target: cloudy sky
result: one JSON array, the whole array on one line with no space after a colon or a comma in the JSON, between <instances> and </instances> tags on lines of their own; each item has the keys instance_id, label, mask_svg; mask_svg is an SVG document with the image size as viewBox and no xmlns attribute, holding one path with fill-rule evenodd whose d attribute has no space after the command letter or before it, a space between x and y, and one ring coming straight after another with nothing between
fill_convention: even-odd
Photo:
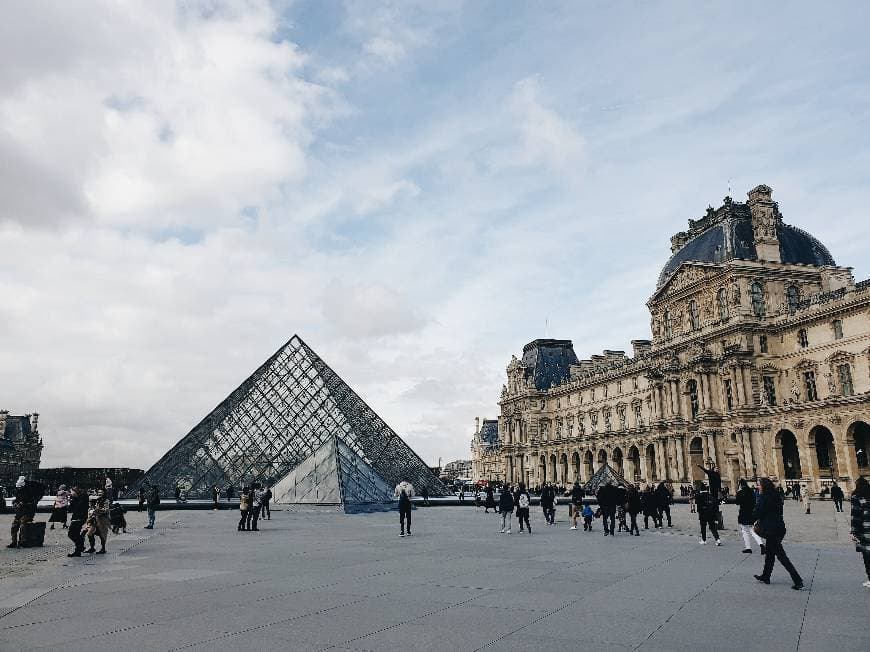
<instances>
[{"instance_id":1,"label":"cloudy sky","mask_svg":"<svg viewBox=\"0 0 870 652\"><path fill-rule=\"evenodd\" d=\"M865 3L637 3L430 1L166 2L10 2L0 4L0 405L16 414L40 411L45 465L149 466L292 334L297 332L429 462L467 456L474 416L495 416L505 365L527 342L541 336L571 338L580 357L650 336L645 302L669 253L669 236L731 191L738 201L757 183L771 184L786 221L813 232L860 280L869 276L870 44L865 34L870 15Z\"/></svg>"}]
</instances>

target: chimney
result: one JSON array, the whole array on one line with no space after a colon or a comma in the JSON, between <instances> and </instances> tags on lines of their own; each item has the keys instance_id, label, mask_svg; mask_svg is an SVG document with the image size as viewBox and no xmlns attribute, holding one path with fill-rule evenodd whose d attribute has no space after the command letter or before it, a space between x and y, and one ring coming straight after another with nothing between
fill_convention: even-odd
<instances>
[{"instance_id":1,"label":"chimney","mask_svg":"<svg viewBox=\"0 0 870 652\"><path fill-rule=\"evenodd\" d=\"M632 344L634 357L640 357L646 355L651 352L652 344L650 340L632 340L631 343Z\"/></svg>"},{"instance_id":2,"label":"chimney","mask_svg":"<svg viewBox=\"0 0 870 652\"><path fill-rule=\"evenodd\" d=\"M479 417L475 417L475 435L479 434L480 430L480 419Z\"/></svg>"},{"instance_id":3,"label":"chimney","mask_svg":"<svg viewBox=\"0 0 870 652\"><path fill-rule=\"evenodd\" d=\"M780 249L777 230L777 226L782 223L776 202L772 201L772 188L762 184L756 187L748 193L748 199L747 204L750 210L754 241L758 258L766 261L781 262Z\"/></svg>"},{"instance_id":4,"label":"chimney","mask_svg":"<svg viewBox=\"0 0 870 652\"><path fill-rule=\"evenodd\" d=\"M8 414L8 410L0 410L0 438L5 437L6 423Z\"/></svg>"},{"instance_id":5,"label":"chimney","mask_svg":"<svg viewBox=\"0 0 870 652\"><path fill-rule=\"evenodd\" d=\"M30 416L31 429L33 433L38 433L38 423L39 413L35 412Z\"/></svg>"}]
</instances>

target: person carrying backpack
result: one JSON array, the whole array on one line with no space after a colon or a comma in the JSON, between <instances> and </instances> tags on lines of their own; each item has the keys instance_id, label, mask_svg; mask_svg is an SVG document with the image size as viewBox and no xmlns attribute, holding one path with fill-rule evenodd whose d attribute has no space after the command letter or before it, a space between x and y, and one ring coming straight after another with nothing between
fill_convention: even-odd
<instances>
[{"instance_id":1,"label":"person carrying backpack","mask_svg":"<svg viewBox=\"0 0 870 652\"><path fill-rule=\"evenodd\" d=\"M414 490L413 486L406 477L403 477L401 482L395 487L394 496L399 500L400 532L400 537L406 536L405 522L407 518L407 536L411 536L411 514L412 506L411 499L414 495Z\"/></svg>"},{"instance_id":2,"label":"person carrying backpack","mask_svg":"<svg viewBox=\"0 0 870 652\"><path fill-rule=\"evenodd\" d=\"M524 484L520 482L514 495L514 500L516 504L516 513L520 528L521 533L524 529L523 523L530 535L532 531L529 519L530 495Z\"/></svg>"}]
</instances>

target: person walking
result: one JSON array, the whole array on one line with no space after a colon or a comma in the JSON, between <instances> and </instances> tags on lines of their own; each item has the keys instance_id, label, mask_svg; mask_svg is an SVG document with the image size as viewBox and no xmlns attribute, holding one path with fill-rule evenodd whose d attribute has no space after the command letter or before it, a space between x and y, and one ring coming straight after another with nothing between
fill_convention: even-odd
<instances>
[{"instance_id":1,"label":"person walking","mask_svg":"<svg viewBox=\"0 0 870 652\"><path fill-rule=\"evenodd\" d=\"M862 554L867 581L862 584L863 587L870 589L870 483L862 476L857 479L850 501L851 510L851 525L850 534L853 541L856 545L856 551Z\"/></svg>"},{"instance_id":2,"label":"person walking","mask_svg":"<svg viewBox=\"0 0 870 652\"><path fill-rule=\"evenodd\" d=\"M519 524L520 533L524 531L524 522L527 531L530 535L532 531L529 519L530 503L530 495L523 482L518 484L517 489L514 495L514 499L516 506L516 513Z\"/></svg>"},{"instance_id":3,"label":"person walking","mask_svg":"<svg viewBox=\"0 0 870 652\"><path fill-rule=\"evenodd\" d=\"M830 494L835 506L835 511L839 512L843 512L843 507L844 493L841 487L840 487L835 480L830 490Z\"/></svg>"},{"instance_id":4,"label":"person walking","mask_svg":"<svg viewBox=\"0 0 870 652\"><path fill-rule=\"evenodd\" d=\"M637 517L642 508L642 503L640 493L635 485L630 485L627 492L626 503L626 510L630 518L629 535L633 534L639 537L639 528L637 522Z\"/></svg>"},{"instance_id":5,"label":"person walking","mask_svg":"<svg viewBox=\"0 0 870 652\"><path fill-rule=\"evenodd\" d=\"M718 503L708 491L706 485L701 484L696 495L696 502L701 534L700 544L704 546L707 542L707 528L709 528L717 546L721 546L722 544L717 527L718 513Z\"/></svg>"},{"instance_id":6,"label":"person walking","mask_svg":"<svg viewBox=\"0 0 870 652\"><path fill-rule=\"evenodd\" d=\"M502 528L500 533L511 533L511 519L514 508L514 502L513 495L509 486L504 486L501 491L498 506L499 512L502 516Z\"/></svg>"},{"instance_id":7,"label":"person walking","mask_svg":"<svg viewBox=\"0 0 870 652\"><path fill-rule=\"evenodd\" d=\"M429 506L429 493L428 489L425 485L421 490L421 495L423 499L424 506ZM477 491L475 491L476 507L479 502Z\"/></svg>"},{"instance_id":8,"label":"person walking","mask_svg":"<svg viewBox=\"0 0 870 652\"><path fill-rule=\"evenodd\" d=\"M67 557L81 557L84 547L84 534L83 529L88 516L88 509L89 505L88 497L80 487L74 486L71 491L70 500L68 509L70 517L69 527L67 536L74 543L74 552L68 553Z\"/></svg>"},{"instance_id":9,"label":"person walking","mask_svg":"<svg viewBox=\"0 0 870 652\"><path fill-rule=\"evenodd\" d=\"M811 514L811 505L810 500L811 496L811 492L807 484L802 484L800 488L800 495L802 504L805 510L805 514Z\"/></svg>"},{"instance_id":10,"label":"person walking","mask_svg":"<svg viewBox=\"0 0 870 652\"><path fill-rule=\"evenodd\" d=\"M485 513L490 513L489 510L491 509L495 510L496 506L494 496L494 491L491 485L487 485L485 492Z\"/></svg>"},{"instance_id":11,"label":"person walking","mask_svg":"<svg viewBox=\"0 0 870 652\"><path fill-rule=\"evenodd\" d=\"M793 590L801 590L803 586L802 578L788 557L782 545L782 541L786 533L786 529L783 518L783 503L772 482L769 478L761 478L758 482L760 492L756 501L753 517L759 530L759 535L766 540L763 572L759 575L754 575L755 579L764 584L770 584L771 576L775 559L779 560L791 577Z\"/></svg>"},{"instance_id":12,"label":"person walking","mask_svg":"<svg viewBox=\"0 0 870 652\"><path fill-rule=\"evenodd\" d=\"M265 520L271 520L270 502L273 495L270 488L266 487L263 494L261 501L261 513Z\"/></svg>"},{"instance_id":13,"label":"person walking","mask_svg":"<svg viewBox=\"0 0 870 652\"><path fill-rule=\"evenodd\" d=\"M545 483L541 490L540 499L540 504L545 517L546 523L551 526L555 524L555 490L550 483Z\"/></svg>"},{"instance_id":14,"label":"person walking","mask_svg":"<svg viewBox=\"0 0 870 652\"><path fill-rule=\"evenodd\" d=\"M237 531L249 531L249 517L251 506L251 501L250 488L246 486L242 490L239 501L240 519L238 524Z\"/></svg>"},{"instance_id":15,"label":"person walking","mask_svg":"<svg viewBox=\"0 0 870 652\"><path fill-rule=\"evenodd\" d=\"M148 523L145 527L145 529L153 529L155 523L156 511L160 504L159 491L157 485L151 485L147 493L146 503L148 519Z\"/></svg>"},{"instance_id":16,"label":"person walking","mask_svg":"<svg viewBox=\"0 0 870 652\"><path fill-rule=\"evenodd\" d=\"M403 477L401 481L394 489L394 496L398 501L400 524L400 537L408 536L412 536L411 527L412 499L414 495L414 488L407 478ZM407 529L405 524L407 520Z\"/></svg>"},{"instance_id":17,"label":"person walking","mask_svg":"<svg viewBox=\"0 0 870 652\"><path fill-rule=\"evenodd\" d=\"M649 520L652 516L654 529L657 526L658 515L656 507L656 499L652 488L648 483L641 495L641 504L644 517L644 529L649 529Z\"/></svg>"},{"instance_id":18,"label":"person walking","mask_svg":"<svg viewBox=\"0 0 870 652\"><path fill-rule=\"evenodd\" d=\"M141 512L145 504L146 500L146 491L144 486L139 488L138 495L138 507L137 511Z\"/></svg>"},{"instance_id":19,"label":"person walking","mask_svg":"<svg viewBox=\"0 0 870 652\"><path fill-rule=\"evenodd\" d=\"M739 481L739 489L735 495L735 501L738 507L738 523L744 543L743 554L750 554L753 552L751 543L753 538L759 546L763 548L763 539L757 535L753 529L754 520L753 516L756 500L755 492L749 487L748 483L744 478Z\"/></svg>"},{"instance_id":20,"label":"person walking","mask_svg":"<svg viewBox=\"0 0 870 652\"><path fill-rule=\"evenodd\" d=\"M667 518L668 527L672 527L672 523L670 507L672 500L672 495L664 481L659 483L654 492L657 517L658 522L657 527L662 529L664 516Z\"/></svg>"},{"instance_id":21,"label":"person walking","mask_svg":"<svg viewBox=\"0 0 870 652\"><path fill-rule=\"evenodd\" d=\"M583 502L584 492L578 481L575 480L570 495L570 504L572 521L571 530L577 530L577 521L583 506Z\"/></svg>"},{"instance_id":22,"label":"person walking","mask_svg":"<svg viewBox=\"0 0 870 652\"><path fill-rule=\"evenodd\" d=\"M583 520L583 525L584 531L592 531L592 526L594 515L594 513L589 504L585 504L583 508L582 514Z\"/></svg>"},{"instance_id":23,"label":"person walking","mask_svg":"<svg viewBox=\"0 0 870 652\"><path fill-rule=\"evenodd\" d=\"M212 489L213 509L218 511L219 507L219 490L217 485L213 485Z\"/></svg>"},{"instance_id":24,"label":"person walking","mask_svg":"<svg viewBox=\"0 0 870 652\"><path fill-rule=\"evenodd\" d=\"M65 484L61 484L56 495L49 521L51 524L50 530L55 529L55 523L59 522L62 523L62 529L67 529L67 515L70 497L70 493Z\"/></svg>"},{"instance_id":25,"label":"person walking","mask_svg":"<svg viewBox=\"0 0 870 652\"><path fill-rule=\"evenodd\" d=\"M106 554L106 543L108 535L109 525L109 508L110 504L106 496L106 491L101 489L96 495L91 497L90 502L90 506L86 523L89 546L87 553ZM97 536L99 538L101 546L99 551L94 550Z\"/></svg>"},{"instance_id":26,"label":"person walking","mask_svg":"<svg viewBox=\"0 0 870 652\"><path fill-rule=\"evenodd\" d=\"M604 485L600 487L597 493L597 499L602 515L602 519L604 527L604 536L615 536L615 520L617 501L616 488L612 485L612 481L608 479Z\"/></svg>"}]
</instances>

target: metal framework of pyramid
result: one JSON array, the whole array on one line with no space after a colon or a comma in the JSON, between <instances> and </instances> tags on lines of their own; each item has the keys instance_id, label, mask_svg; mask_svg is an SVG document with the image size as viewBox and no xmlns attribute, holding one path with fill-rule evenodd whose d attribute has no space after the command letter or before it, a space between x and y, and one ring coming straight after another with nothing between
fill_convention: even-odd
<instances>
[{"instance_id":1,"label":"metal framework of pyramid","mask_svg":"<svg viewBox=\"0 0 870 652\"><path fill-rule=\"evenodd\" d=\"M162 496L172 496L176 486L181 486L190 498L210 498L212 487L234 487L237 496L241 487L256 481L272 488L276 501L305 504L340 505L347 511L392 501L392 488L405 476L419 491L426 488L431 496L447 495L448 490L416 454L311 348L295 335L149 469L140 483L157 484ZM127 495L136 495L140 484L131 488Z\"/></svg>"},{"instance_id":2,"label":"metal framework of pyramid","mask_svg":"<svg viewBox=\"0 0 870 652\"><path fill-rule=\"evenodd\" d=\"M595 495L600 487L605 484L608 480L612 481L612 484L617 485L621 483L625 483L625 478L608 464L604 464L599 470L598 469L584 486L584 490L591 495Z\"/></svg>"}]
</instances>

